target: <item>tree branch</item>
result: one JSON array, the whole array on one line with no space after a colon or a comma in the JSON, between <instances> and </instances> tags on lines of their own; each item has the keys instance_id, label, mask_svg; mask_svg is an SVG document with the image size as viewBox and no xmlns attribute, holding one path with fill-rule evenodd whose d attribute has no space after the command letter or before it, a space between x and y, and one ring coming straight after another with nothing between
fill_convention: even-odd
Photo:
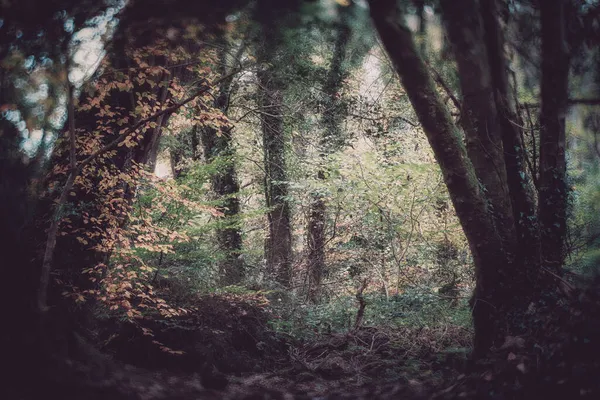
<instances>
[{"instance_id":1,"label":"tree branch","mask_svg":"<svg viewBox=\"0 0 600 400\"><path fill-rule=\"evenodd\" d=\"M569 99L567 102L569 106L574 105L600 105L600 99L596 98L584 99L578 98L574 98L576 99ZM518 107L523 108L529 107L532 108L537 108L541 106L541 104L539 103L523 103Z\"/></svg>"},{"instance_id":2,"label":"tree branch","mask_svg":"<svg viewBox=\"0 0 600 400\"><path fill-rule=\"evenodd\" d=\"M67 197L72 188L76 178L82 171L87 166L99 156L115 148L130 134L143 126L149 122L164 115L175 111L209 90L214 86L230 78L241 70L241 68L235 70L212 83L212 86L204 86L192 95L180 102L164 109L140 121L133 125L111 142L86 158L77 167L76 162L75 117L73 93L73 87L68 78L69 64L68 57L66 66L67 72L68 110L70 145L70 172L64 187L63 188L52 217L52 221L48 233L40 277L40 285L38 289L38 297L37 302L39 312L43 312L47 310L47 293L53 257L57 239L61 216L64 206L67 202Z\"/></svg>"},{"instance_id":3,"label":"tree branch","mask_svg":"<svg viewBox=\"0 0 600 400\"><path fill-rule=\"evenodd\" d=\"M175 111L192 101L199 96L205 93L213 87L235 75L242 70L238 68L214 82L212 82L212 86L204 86L195 93L182 101L164 109L146 118L141 120L137 123L129 128L115 139L102 148L92 154L82 161L77 168L77 173L80 173L83 169L86 166L99 156L117 147L128 135L155 119L164 115Z\"/></svg>"},{"instance_id":4,"label":"tree branch","mask_svg":"<svg viewBox=\"0 0 600 400\"><path fill-rule=\"evenodd\" d=\"M432 73L435 81L437 83L441 86L452 101L455 107L460 111L462 110L462 106L458 98L455 96L450 88L443 79L440 73L435 70L428 62L424 62Z\"/></svg>"},{"instance_id":5,"label":"tree branch","mask_svg":"<svg viewBox=\"0 0 600 400\"><path fill-rule=\"evenodd\" d=\"M67 197L73 186L76 176L76 156L75 117L73 93L73 86L68 77L70 61L70 57L67 53L66 70L68 105L69 135L70 139L70 166L71 172L62 190L58 201L55 207L46 243L40 276L40 284L38 290L38 297L37 299L38 311L43 312L47 311L47 294L53 257L62 213L65 205L67 201Z\"/></svg>"}]
</instances>

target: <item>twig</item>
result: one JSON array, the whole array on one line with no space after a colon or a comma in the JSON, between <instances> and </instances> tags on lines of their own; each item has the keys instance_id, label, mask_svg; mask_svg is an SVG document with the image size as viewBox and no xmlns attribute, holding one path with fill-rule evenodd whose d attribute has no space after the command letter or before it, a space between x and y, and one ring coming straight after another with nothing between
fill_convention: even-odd
<instances>
[{"instance_id":1,"label":"twig","mask_svg":"<svg viewBox=\"0 0 600 400\"><path fill-rule=\"evenodd\" d=\"M600 99L596 99L592 98L588 99L577 98L573 99L568 99L568 105L600 105ZM520 107L527 107L536 108L541 106L541 104L539 103L524 103L520 105L522 106Z\"/></svg>"},{"instance_id":2,"label":"twig","mask_svg":"<svg viewBox=\"0 0 600 400\"><path fill-rule=\"evenodd\" d=\"M542 267L542 271L543 270L551 275L555 278L562 282L567 288L569 291L575 289L575 287L570 283L563 278L558 275L552 271L545 267Z\"/></svg>"},{"instance_id":3,"label":"twig","mask_svg":"<svg viewBox=\"0 0 600 400\"><path fill-rule=\"evenodd\" d=\"M356 317L354 326L354 330L358 330L362 324L364 316L365 309L367 304L364 298L363 293L369 283L369 279L364 279L361 284L356 294L356 297L359 303L359 308Z\"/></svg>"},{"instance_id":4,"label":"twig","mask_svg":"<svg viewBox=\"0 0 600 400\"><path fill-rule=\"evenodd\" d=\"M444 90L452 101L455 106L459 111L462 110L462 106L460 102L456 96L455 96L450 88L445 82L440 74L428 63L426 63L426 64L432 72L434 79Z\"/></svg>"}]
</instances>

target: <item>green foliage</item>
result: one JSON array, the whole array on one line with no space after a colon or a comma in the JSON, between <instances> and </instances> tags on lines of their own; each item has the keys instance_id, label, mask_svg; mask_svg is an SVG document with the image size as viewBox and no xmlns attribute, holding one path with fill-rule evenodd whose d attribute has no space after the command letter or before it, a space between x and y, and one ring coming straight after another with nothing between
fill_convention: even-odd
<instances>
[{"instance_id":1,"label":"green foliage","mask_svg":"<svg viewBox=\"0 0 600 400\"><path fill-rule=\"evenodd\" d=\"M471 321L470 309L466 300L461 300L458 306L452 306L449 301L430 291L413 289L388 298L379 293L370 293L364 296L367 303L363 322L363 326L373 326L395 328L435 328L447 325L460 326L466 328L470 327ZM358 306L358 302L354 296L341 296L318 305L302 304L295 306L292 310L287 312L291 317L270 321L275 330L289 334L297 338L309 338L315 335L331 333L344 333L353 330Z\"/></svg>"}]
</instances>

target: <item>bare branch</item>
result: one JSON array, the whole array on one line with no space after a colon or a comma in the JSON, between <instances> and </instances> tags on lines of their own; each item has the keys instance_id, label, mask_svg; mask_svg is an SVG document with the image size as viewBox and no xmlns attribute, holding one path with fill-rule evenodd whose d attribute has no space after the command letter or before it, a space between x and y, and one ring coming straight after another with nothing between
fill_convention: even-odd
<instances>
[{"instance_id":1,"label":"bare branch","mask_svg":"<svg viewBox=\"0 0 600 400\"><path fill-rule=\"evenodd\" d=\"M595 98L585 99L579 99L575 98L577 99L569 99L568 101L568 105L600 105L600 99ZM538 108L542 105L539 103L522 103L519 108L526 108L524 107L534 108Z\"/></svg>"},{"instance_id":2,"label":"bare branch","mask_svg":"<svg viewBox=\"0 0 600 400\"><path fill-rule=\"evenodd\" d=\"M55 207L47 239L42 265L40 277L40 285L38 289L38 295L37 302L39 311L44 313L47 309L47 294L53 258L62 212L67 201L67 197L73 186L76 176L76 150L74 101L73 96L73 86L69 80L68 76L70 61L69 63L70 56L67 54L66 73L68 104L69 136L70 138L70 165L71 171Z\"/></svg>"},{"instance_id":3,"label":"bare branch","mask_svg":"<svg viewBox=\"0 0 600 400\"><path fill-rule=\"evenodd\" d=\"M454 105L459 111L462 110L462 106L459 100L454 94L450 88L445 82L440 74L428 63L426 64L433 75L434 80L441 86L452 101Z\"/></svg>"}]
</instances>

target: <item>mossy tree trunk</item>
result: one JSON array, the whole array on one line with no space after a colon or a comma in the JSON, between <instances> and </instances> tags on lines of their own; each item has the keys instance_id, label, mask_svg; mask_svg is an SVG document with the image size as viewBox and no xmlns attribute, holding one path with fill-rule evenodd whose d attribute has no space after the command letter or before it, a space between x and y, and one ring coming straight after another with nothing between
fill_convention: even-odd
<instances>
[{"instance_id":1,"label":"mossy tree trunk","mask_svg":"<svg viewBox=\"0 0 600 400\"><path fill-rule=\"evenodd\" d=\"M283 93L282 88L270 66L265 66L258 74L260 96L261 120L263 139L264 165L265 169L264 186L266 206L270 209L267 214L268 226L268 235L266 239L265 252L268 273L279 283L286 287L290 285L292 274L292 250L291 215L285 153L286 142L283 118ZM266 59L261 60L266 63Z\"/></svg>"},{"instance_id":2,"label":"mossy tree trunk","mask_svg":"<svg viewBox=\"0 0 600 400\"><path fill-rule=\"evenodd\" d=\"M268 0L255 3L254 17L259 26L256 35L256 56L258 64L257 77L258 102L263 142L264 164L264 183L265 201L268 208L267 216L268 230L265 242L265 254L267 273L283 287L290 287L293 275L292 267L293 255L291 208L286 157L286 151L288 139L285 131L284 112L284 93L291 79L287 74L290 70L290 62L294 58L285 55L285 50L290 31L300 24L299 13L301 1L297 0L284 2Z\"/></svg>"}]
</instances>

